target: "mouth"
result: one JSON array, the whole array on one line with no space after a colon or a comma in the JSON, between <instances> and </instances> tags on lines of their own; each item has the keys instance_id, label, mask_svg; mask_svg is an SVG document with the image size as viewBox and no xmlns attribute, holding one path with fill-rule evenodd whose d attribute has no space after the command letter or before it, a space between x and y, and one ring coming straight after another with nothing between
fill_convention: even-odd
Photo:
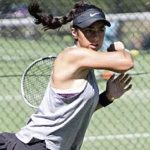
<instances>
[{"instance_id":1,"label":"mouth","mask_svg":"<svg viewBox=\"0 0 150 150\"><path fill-rule=\"evenodd\" d=\"M99 49L99 44L90 44L90 48L96 51L97 50Z\"/></svg>"}]
</instances>

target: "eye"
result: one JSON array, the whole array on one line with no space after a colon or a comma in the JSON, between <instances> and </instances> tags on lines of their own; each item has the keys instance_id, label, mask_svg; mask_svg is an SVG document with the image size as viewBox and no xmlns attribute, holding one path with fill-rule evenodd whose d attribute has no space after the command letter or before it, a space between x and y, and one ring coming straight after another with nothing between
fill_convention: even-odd
<instances>
[{"instance_id":1,"label":"eye","mask_svg":"<svg viewBox=\"0 0 150 150\"><path fill-rule=\"evenodd\" d=\"M101 32L104 32L105 31L105 27L101 28L97 31Z\"/></svg>"},{"instance_id":2,"label":"eye","mask_svg":"<svg viewBox=\"0 0 150 150\"><path fill-rule=\"evenodd\" d=\"M82 32L86 35L84 36L91 37L96 35L100 35L99 34L104 32L105 30L105 25L104 27L94 28L90 28L82 29Z\"/></svg>"},{"instance_id":3,"label":"eye","mask_svg":"<svg viewBox=\"0 0 150 150\"><path fill-rule=\"evenodd\" d=\"M95 31L91 29L87 29L86 32L87 34L91 34L95 32Z\"/></svg>"},{"instance_id":4,"label":"eye","mask_svg":"<svg viewBox=\"0 0 150 150\"><path fill-rule=\"evenodd\" d=\"M95 34L95 30L88 28L83 30L82 29L83 33L87 36L90 36L94 34Z\"/></svg>"}]
</instances>

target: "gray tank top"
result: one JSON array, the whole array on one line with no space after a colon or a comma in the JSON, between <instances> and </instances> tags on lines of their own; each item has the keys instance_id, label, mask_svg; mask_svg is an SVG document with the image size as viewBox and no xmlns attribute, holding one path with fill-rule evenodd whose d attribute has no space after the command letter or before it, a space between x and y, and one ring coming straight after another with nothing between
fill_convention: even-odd
<instances>
[{"instance_id":1,"label":"gray tank top","mask_svg":"<svg viewBox=\"0 0 150 150\"><path fill-rule=\"evenodd\" d=\"M30 122L17 133L16 134L17 138L21 140L22 142L27 143L28 143L34 138L45 140L46 144L46 147L51 150L79 150L83 141L84 136L91 117L98 103L99 92L95 77L94 72L93 70L90 70L85 85L78 92L75 90L67 97L58 93L52 88L50 87L50 83L49 83L43 99L40 105L35 114L31 115Z\"/></svg>"}]
</instances>

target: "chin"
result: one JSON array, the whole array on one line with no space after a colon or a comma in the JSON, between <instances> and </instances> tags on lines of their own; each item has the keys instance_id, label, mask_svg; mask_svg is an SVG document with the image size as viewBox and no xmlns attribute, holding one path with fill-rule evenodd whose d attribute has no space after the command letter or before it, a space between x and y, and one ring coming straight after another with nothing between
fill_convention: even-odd
<instances>
[{"instance_id":1,"label":"chin","mask_svg":"<svg viewBox=\"0 0 150 150\"><path fill-rule=\"evenodd\" d=\"M91 49L94 51L98 51L97 47L96 49Z\"/></svg>"}]
</instances>

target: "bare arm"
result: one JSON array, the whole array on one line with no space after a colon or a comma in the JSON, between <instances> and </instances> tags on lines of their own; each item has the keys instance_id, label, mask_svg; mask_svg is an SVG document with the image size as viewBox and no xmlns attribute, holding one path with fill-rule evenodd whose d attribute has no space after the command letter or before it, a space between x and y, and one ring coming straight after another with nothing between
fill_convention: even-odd
<instances>
[{"instance_id":1,"label":"bare arm","mask_svg":"<svg viewBox=\"0 0 150 150\"><path fill-rule=\"evenodd\" d=\"M87 56L88 54L82 59L81 65L85 67L90 67L96 69L104 69L120 73L125 72L128 70L130 70L133 66L133 62L131 56L128 52L124 51L107 52L95 52L94 51L90 52L89 56Z\"/></svg>"},{"instance_id":2,"label":"bare arm","mask_svg":"<svg viewBox=\"0 0 150 150\"><path fill-rule=\"evenodd\" d=\"M100 69L104 69L120 73L126 72L126 71L131 69L132 67L133 69L133 61L132 57L129 52L128 52L124 50L120 50L108 52L94 51L89 49L83 48L81 48L77 47L79 48L74 48L68 52L68 58L69 62L71 60L72 63L76 63L78 68L87 68Z\"/></svg>"}]
</instances>

